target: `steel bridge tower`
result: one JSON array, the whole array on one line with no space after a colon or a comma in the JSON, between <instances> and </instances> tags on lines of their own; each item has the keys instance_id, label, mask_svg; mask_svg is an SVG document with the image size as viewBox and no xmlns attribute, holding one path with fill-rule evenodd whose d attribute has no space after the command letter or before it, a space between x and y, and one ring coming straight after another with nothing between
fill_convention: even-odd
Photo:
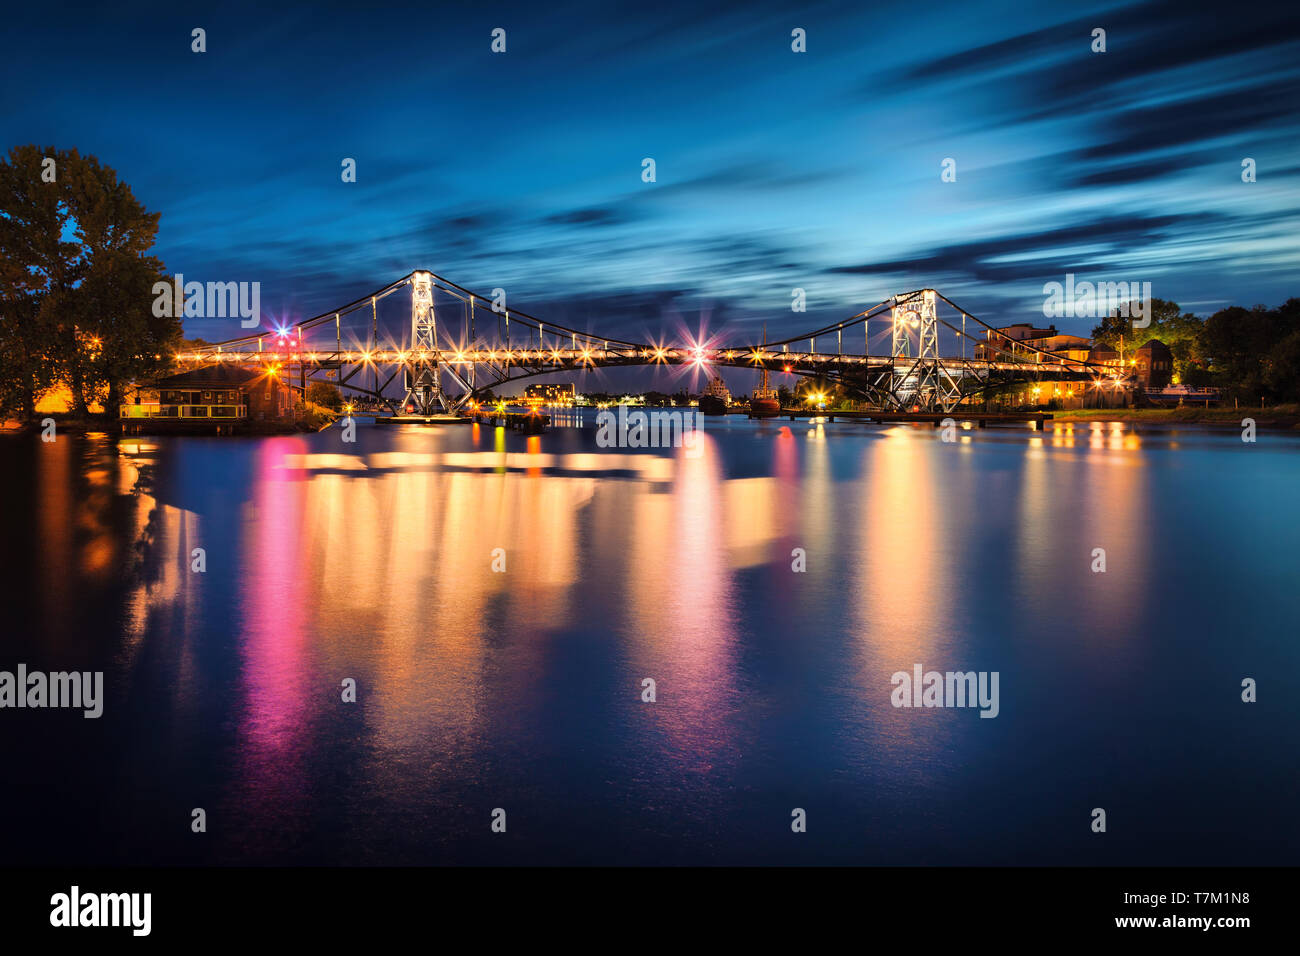
<instances>
[{"instance_id":1,"label":"steel bridge tower","mask_svg":"<svg viewBox=\"0 0 1300 956\"><path fill-rule=\"evenodd\" d=\"M412 274L411 354L405 368L406 392L402 407L410 406L415 414L429 415L444 411L445 404L440 385L440 352L438 348L436 318L433 301L432 275L427 272L417 272Z\"/></svg>"},{"instance_id":2,"label":"steel bridge tower","mask_svg":"<svg viewBox=\"0 0 1300 956\"><path fill-rule=\"evenodd\" d=\"M891 385L894 402L900 409L914 404L924 411L951 411L961 398L961 388L951 374L939 352L939 324L937 312L937 292L932 289L926 289L892 305L893 329L892 356L894 367ZM910 356L910 333L912 329L918 330L918 347L915 359Z\"/></svg>"}]
</instances>

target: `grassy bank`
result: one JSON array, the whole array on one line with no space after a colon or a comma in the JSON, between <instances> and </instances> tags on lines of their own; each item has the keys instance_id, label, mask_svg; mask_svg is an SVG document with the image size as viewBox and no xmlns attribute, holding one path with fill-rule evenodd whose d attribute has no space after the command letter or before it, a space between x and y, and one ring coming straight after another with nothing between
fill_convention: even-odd
<instances>
[{"instance_id":1,"label":"grassy bank","mask_svg":"<svg viewBox=\"0 0 1300 956\"><path fill-rule=\"evenodd\" d=\"M1291 404L1261 408L1257 407L1191 407L1124 409L1080 409L1051 412L1055 421L1126 421L1160 423L1192 423L1240 425L1243 419L1252 418L1259 425L1293 428L1300 427L1300 405Z\"/></svg>"}]
</instances>

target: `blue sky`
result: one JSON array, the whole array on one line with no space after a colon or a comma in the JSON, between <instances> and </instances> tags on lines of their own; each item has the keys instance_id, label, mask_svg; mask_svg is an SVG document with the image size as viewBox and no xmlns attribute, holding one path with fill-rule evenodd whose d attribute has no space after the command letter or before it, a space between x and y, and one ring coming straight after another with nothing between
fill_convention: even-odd
<instances>
[{"instance_id":1,"label":"blue sky","mask_svg":"<svg viewBox=\"0 0 1300 956\"><path fill-rule=\"evenodd\" d=\"M188 279L261 281L263 309L289 321L329 309L417 268L429 268L479 292L505 287L510 305L559 323L651 339L700 327L748 340L763 323L775 339L849 315L894 293L931 285L993 324L1042 320L1043 283L1078 277L1151 281L1153 294L1205 315L1227 304L1275 304L1300 292L1300 6L1181 2L1054 6L1017 3L495 4L452 10L351 5L293 14L224 3L190 8L126 3L95 10L35 4L9 14L0 63L3 142L76 147L113 166L161 221L156 254ZM218 320L186 330L212 339L239 335ZM207 29L207 53L190 52L190 30ZM791 313L792 288L806 289L808 313ZM357 159L357 183L340 181L342 158ZM492 28L506 29L507 53L490 52ZM1090 51L1092 28L1107 30L1107 53ZM807 30L807 54L790 51L793 28ZM1242 158L1258 162L1258 182L1241 182ZM657 183L641 182L642 158L655 158ZM956 159L957 182L941 182L941 162ZM1057 326L1086 335L1093 322L1066 319Z\"/></svg>"}]
</instances>

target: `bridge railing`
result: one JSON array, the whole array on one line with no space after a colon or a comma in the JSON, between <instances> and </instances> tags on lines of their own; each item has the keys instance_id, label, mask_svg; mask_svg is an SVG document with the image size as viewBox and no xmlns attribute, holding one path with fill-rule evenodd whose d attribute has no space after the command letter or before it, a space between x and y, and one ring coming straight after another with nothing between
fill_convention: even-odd
<instances>
[{"instance_id":1,"label":"bridge railing","mask_svg":"<svg viewBox=\"0 0 1300 956\"><path fill-rule=\"evenodd\" d=\"M247 405L190 405L143 403L141 404L126 404L119 406L119 419L145 419L164 418L187 419L198 418L221 419L241 419L247 417Z\"/></svg>"}]
</instances>

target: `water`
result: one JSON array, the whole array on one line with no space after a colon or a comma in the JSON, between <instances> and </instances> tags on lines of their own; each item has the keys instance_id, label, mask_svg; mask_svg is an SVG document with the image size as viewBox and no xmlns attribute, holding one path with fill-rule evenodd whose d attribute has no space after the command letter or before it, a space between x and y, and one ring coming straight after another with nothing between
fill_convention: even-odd
<instances>
[{"instance_id":1,"label":"water","mask_svg":"<svg viewBox=\"0 0 1300 956\"><path fill-rule=\"evenodd\" d=\"M5 621L0 669L104 670L107 701L98 721L67 711L0 710L2 863L510 863L1293 864L1297 857L1300 569L1300 437L1276 432L1244 445L1237 430L1068 424L1046 432L991 428L943 445L932 428L709 420L700 453L600 450L592 424L530 438L485 427L361 428L350 446L335 433L259 439L61 437L54 445L12 436L0 443ZM981 720L977 710L893 708L891 674L924 668L1000 672L1000 715ZM1240 701L1244 677L1258 680L1258 703ZM1089 830L1094 807L1108 812L1106 834ZM807 833L791 833L792 809L807 810ZM192 809L206 810L207 833L191 833ZM493 809L506 810L507 833L490 832ZM357 681L357 703L340 700L344 678ZM1106 549L1107 572L1091 572L1094 548ZM190 571L192 549L205 549L206 572ZM657 702L641 701L643 678L656 681ZM793 549L804 549L807 572L791 571ZM494 548L504 548L506 572L492 572Z\"/></svg>"}]
</instances>

